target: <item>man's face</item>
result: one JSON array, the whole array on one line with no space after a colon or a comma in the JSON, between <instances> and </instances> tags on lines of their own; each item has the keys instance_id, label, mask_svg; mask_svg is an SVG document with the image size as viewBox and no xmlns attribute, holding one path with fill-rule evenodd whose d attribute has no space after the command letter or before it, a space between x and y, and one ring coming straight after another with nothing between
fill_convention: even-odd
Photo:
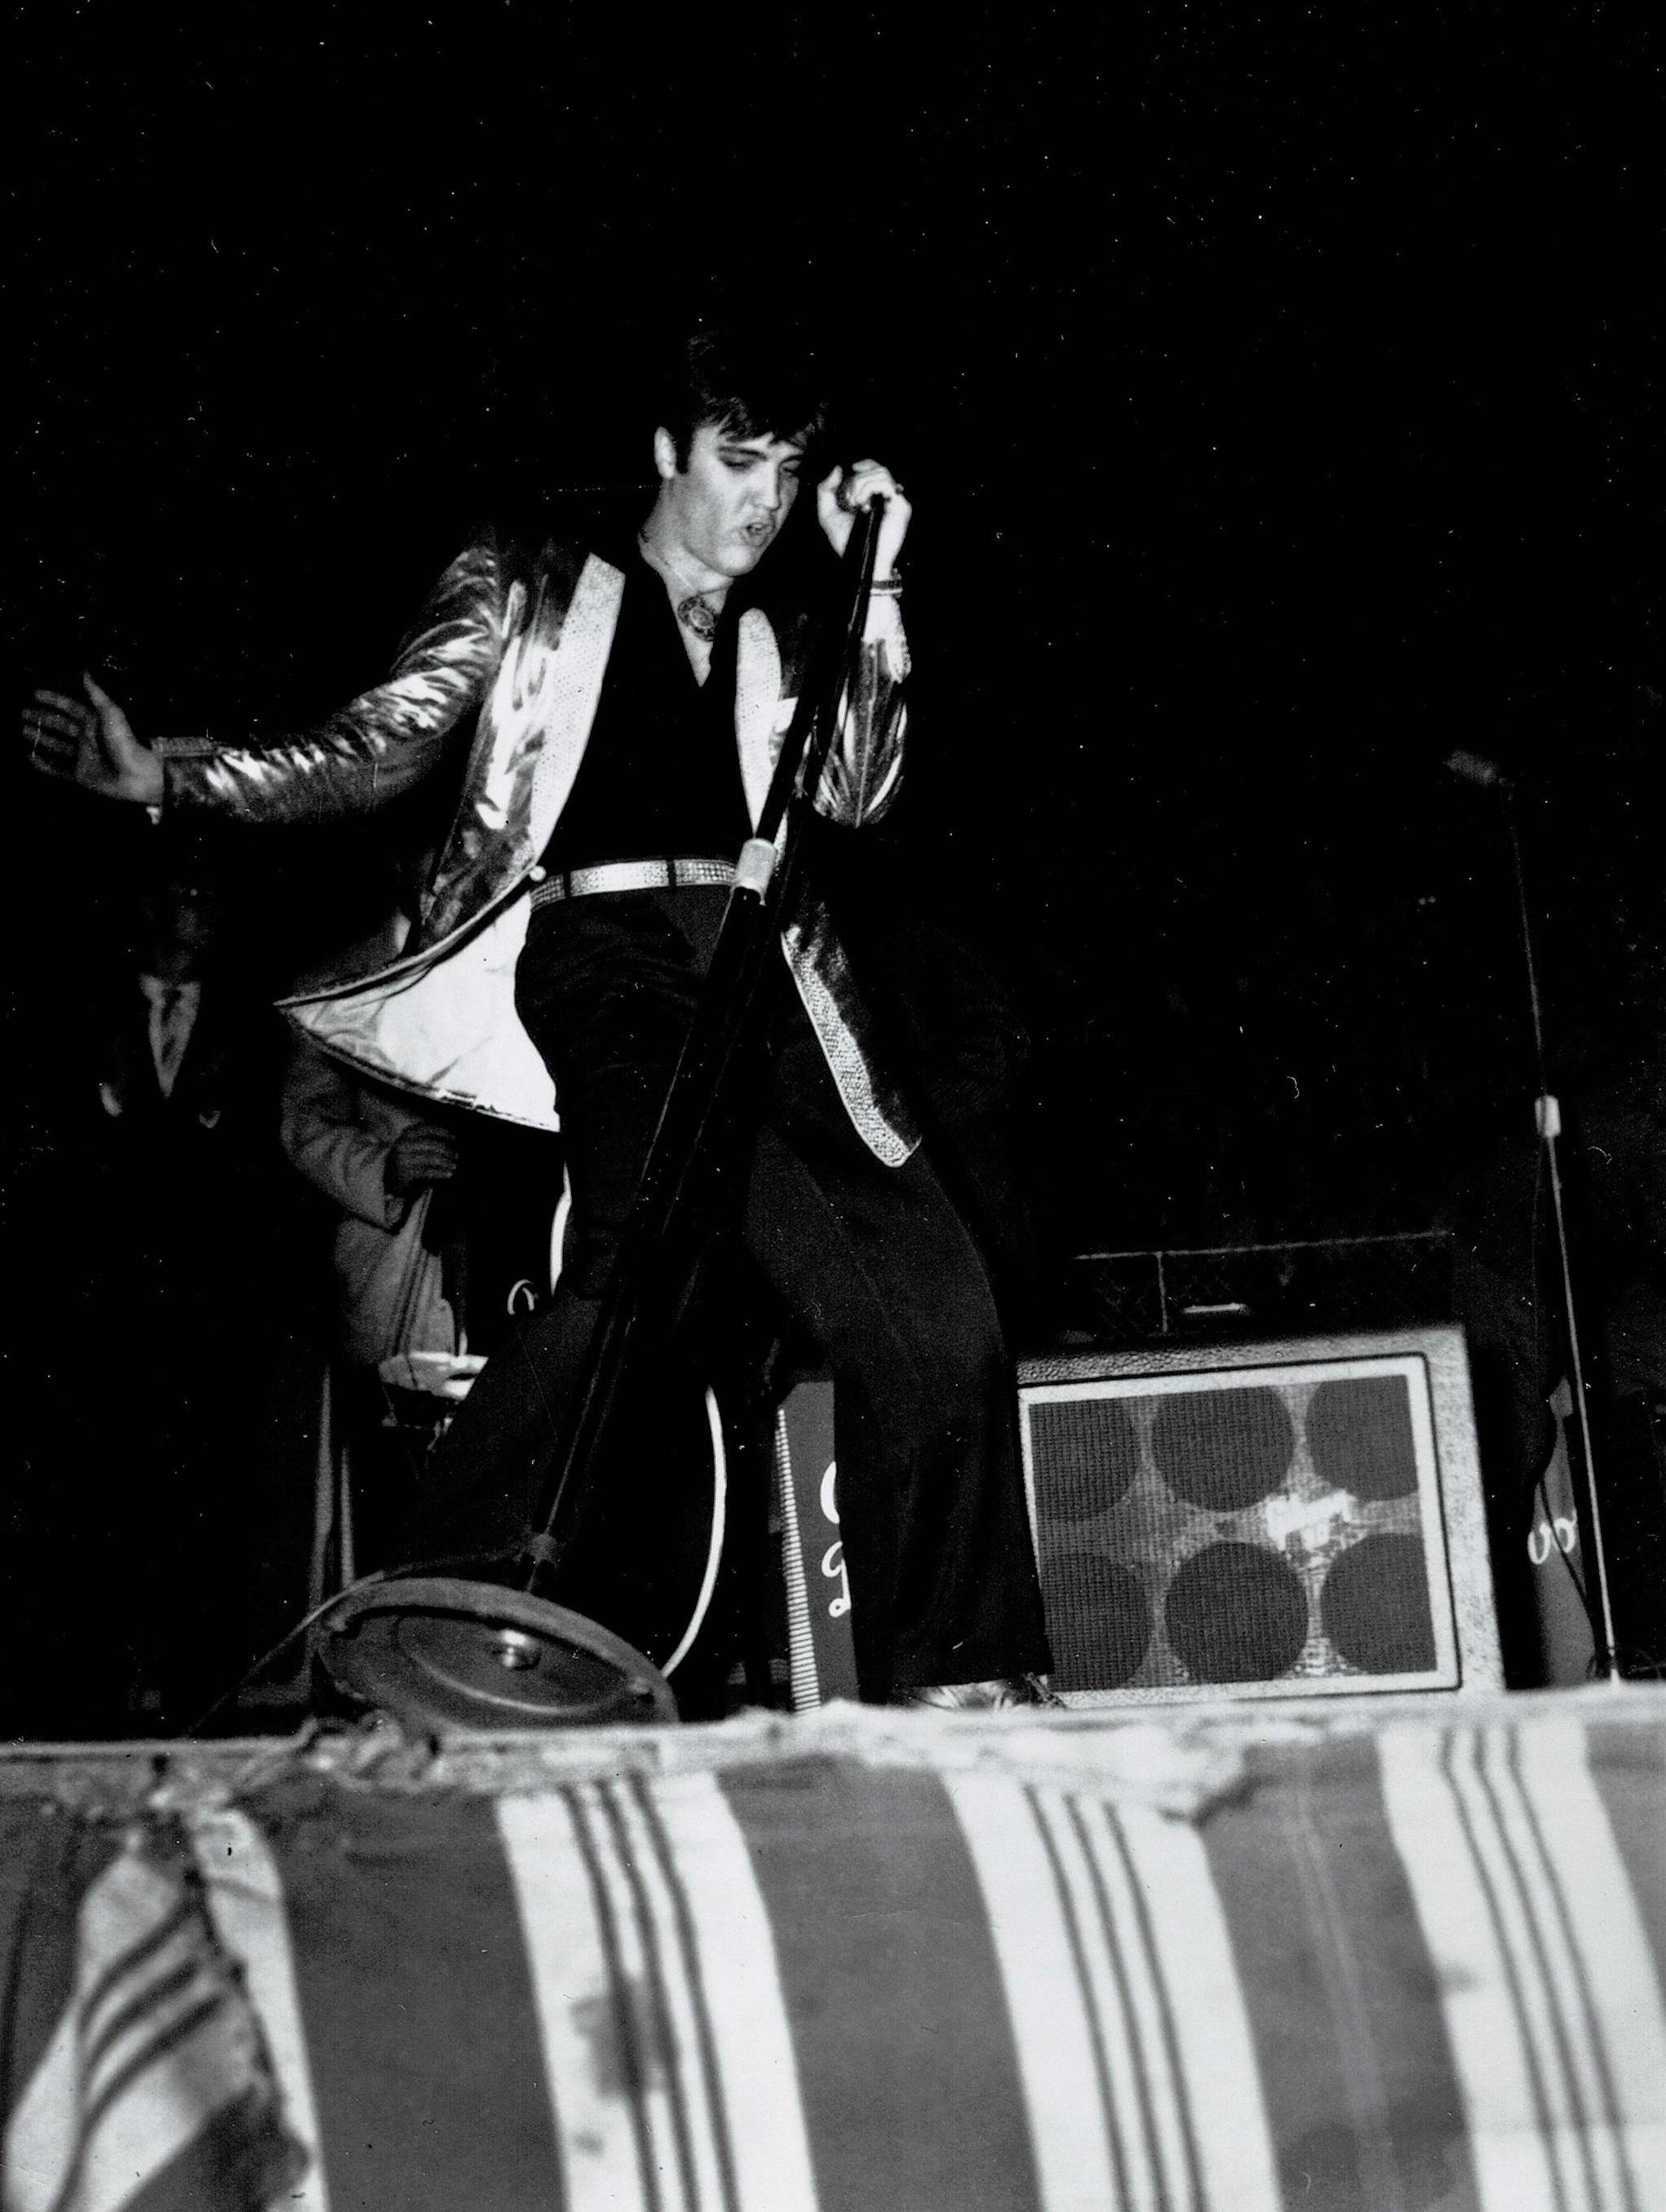
<instances>
[{"instance_id":1,"label":"man's face","mask_svg":"<svg viewBox=\"0 0 1666 2212\"><path fill-rule=\"evenodd\" d=\"M691 561L730 580L744 576L754 568L781 529L797 495L804 449L798 444L769 437L737 438L717 425L705 424L693 433L686 469L676 471L674 447L665 431L657 434L656 450L662 472L662 494L675 541Z\"/></svg>"}]
</instances>

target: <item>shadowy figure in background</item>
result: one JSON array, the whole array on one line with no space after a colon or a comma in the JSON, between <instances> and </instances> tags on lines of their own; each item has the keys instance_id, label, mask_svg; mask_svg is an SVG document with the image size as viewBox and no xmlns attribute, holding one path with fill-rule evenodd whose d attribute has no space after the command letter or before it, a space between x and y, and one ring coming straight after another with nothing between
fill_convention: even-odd
<instances>
[{"instance_id":1,"label":"shadowy figure in background","mask_svg":"<svg viewBox=\"0 0 1666 2212\"><path fill-rule=\"evenodd\" d=\"M447 1194L460 1164L459 1139L435 1114L348 1068L303 1039L293 1045L280 1102L280 1139L289 1162L331 1206L334 1307L320 1422L310 1605L371 1567L397 1564L386 1548L392 1525L407 1510L426 1436L415 1423L400 1421L385 1376L388 1364L435 1376L427 1431L436 1429L448 1401L439 1389L469 1371L454 1283L447 1284Z\"/></svg>"},{"instance_id":2,"label":"shadowy figure in background","mask_svg":"<svg viewBox=\"0 0 1666 2212\"><path fill-rule=\"evenodd\" d=\"M108 1116L192 1121L211 1130L221 1118L227 1076L222 1010L214 994L204 1017L205 982L222 919L222 901L206 871L198 865L184 872L165 872L147 885L142 896L134 967L116 980L99 1055L99 1097Z\"/></svg>"},{"instance_id":3,"label":"shadowy figure in background","mask_svg":"<svg viewBox=\"0 0 1666 2212\"><path fill-rule=\"evenodd\" d=\"M294 1042L281 1097L280 1139L289 1162L330 1202L337 1218L331 1245L336 1298L334 1343L344 1359L373 1370L394 1356L417 1352L452 1356L462 1350L459 1315L447 1295L442 1261L443 1223L430 1224L438 1195L459 1174L459 1141L447 1120L394 1090L350 1069L305 1039Z\"/></svg>"},{"instance_id":4,"label":"shadowy figure in background","mask_svg":"<svg viewBox=\"0 0 1666 2212\"><path fill-rule=\"evenodd\" d=\"M9 1491L6 1705L13 1732L84 1736L186 1727L300 1608L311 1509L310 1443L292 1413L309 1401L304 1294L286 1171L273 1138L281 1030L244 976L235 882L205 840L140 825L131 844L108 851L100 886L138 926L107 956L92 940L54 944L31 997L32 1036L21 1085L36 1134L13 1192L13 1259L28 1293L10 1345L27 1383L14 1412L15 1472Z\"/></svg>"}]
</instances>

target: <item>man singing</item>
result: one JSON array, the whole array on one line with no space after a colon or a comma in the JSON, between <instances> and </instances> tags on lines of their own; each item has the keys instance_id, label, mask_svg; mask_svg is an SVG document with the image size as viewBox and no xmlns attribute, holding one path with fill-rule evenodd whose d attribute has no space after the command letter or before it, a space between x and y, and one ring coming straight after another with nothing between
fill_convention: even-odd
<instances>
[{"instance_id":1,"label":"man singing","mask_svg":"<svg viewBox=\"0 0 1666 2212\"><path fill-rule=\"evenodd\" d=\"M806 668L806 617L765 600L757 574L790 514L824 410L798 369L764 349L706 333L685 347L652 434L657 495L640 528L584 546L550 542L532 551L486 532L441 577L388 678L310 732L256 743L137 737L119 707L87 678L87 702L40 692L25 720L35 765L109 798L254 822L295 820L375 808L464 750L463 798L400 960L290 1009L301 1026L367 1072L442 1100L552 1124L558 1107L574 1197L557 1293L482 1373L440 1450L435 1549L489 1548L524 1534L584 1362L621 1232L722 918L736 856L757 820ZM983 1261L875 1059L850 968L812 884L781 918L782 965L765 981L761 1091L748 1120L738 1237L777 1297L820 1346L834 1376L842 1524L863 1697L969 1706L1031 1702L1048 1658L1021 1486L1012 1382ZM870 614L815 809L845 831L878 820L895 796L901 768L908 660L897 565L910 507L889 471L866 459L830 472L815 490L820 529L842 553L857 508L884 497Z\"/></svg>"}]
</instances>

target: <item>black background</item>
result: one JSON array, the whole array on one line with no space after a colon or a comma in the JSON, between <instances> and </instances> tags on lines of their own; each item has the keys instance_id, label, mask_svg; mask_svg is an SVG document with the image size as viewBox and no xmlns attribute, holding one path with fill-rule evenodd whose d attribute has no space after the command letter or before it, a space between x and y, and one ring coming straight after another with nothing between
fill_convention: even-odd
<instances>
[{"instance_id":1,"label":"black background","mask_svg":"<svg viewBox=\"0 0 1666 2212\"><path fill-rule=\"evenodd\" d=\"M410 19L385 38L344 8L181 31L119 10L34 11L22 109L30 127L19 341L24 569L13 658L37 679L100 665L144 728L294 725L370 681L468 521L579 483L647 480L635 374L643 342L685 314L776 301L848 374L849 431L903 472L918 507L911 609L921 670L910 790L887 843L1008 961L1042 1048L1043 1201L1061 1244L1180 1240L1427 1214L1434 1101L1484 1114L1529 1088L1493 805L1440 775L1457 744L1528 770L1535 890L1579 939L1578 1012L1646 919L1646 768L1660 738L1651 397L1657 375L1657 55L1626 9L1248 11L1206 6L1135 9L1093 31L1073 11L970 11L934 40L906 40L860 13L605 27L514 3Z\"/></svg>"},{"instance_id":2,"label":"black background","mask_svg":"<svg viewBox=\"0 0 1666 2212\"><path fill-rule=\"evenodd\" d=\"M581 485L648 481L639 367L650 337L742 302L807 325L846 387L848 441L894 465L916 503L909 612L919 669L909 785L872 866L970 932L1000 965L1036 1038L1025 1157L1050 1251L1427 1226L1457 1172L1529 1116L1534 1085L1497 805L1442 772L1456 744L1519 772L1529 877L1544 933L1553 1033L1569 1058L1633 1059L1659 919L1655 782L1663 690L1657 627L1658 52L1628 7L1158 7L887 12L560 10L486 1L387 15L317 4L158 22L144 9L24 8L11 417L21 465L9 642L20 690L96 667L143 731L297 726L376 678L423 592L473 520ZM70 1077L79 1012L119 941L133 830L15 774L14 961L30 1162L59 1227L75 1221ZM296 866L256 838L229 865L262 927L295 908ZM322 839L298 884L319 928L362 848Z\"/></svg>"}]
</instances>

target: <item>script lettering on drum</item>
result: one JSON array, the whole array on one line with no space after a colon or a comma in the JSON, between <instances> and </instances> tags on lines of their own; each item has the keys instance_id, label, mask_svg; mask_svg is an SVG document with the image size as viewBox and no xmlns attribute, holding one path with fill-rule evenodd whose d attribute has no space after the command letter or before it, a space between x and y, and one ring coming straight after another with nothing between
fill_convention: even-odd
<instances>
[{"instance_id":1,"label":"script lettering on drum","mask_svg":"<svg viewBox=\"0 0 1666 2212\"><path fill-rule=\"evenodd\" d=\"M840 1619L851 1609L851 1599L842 1540L834 1542L823 1554L819 1571L825 1579L839 1581L839 1594L828 1603L829 1618ZM835 1527L840 1525L836 1503L836 1462L830 1462L821 1481L819 1494L820 1509L824 1519Z\"/></svg>"}]
</instances>

